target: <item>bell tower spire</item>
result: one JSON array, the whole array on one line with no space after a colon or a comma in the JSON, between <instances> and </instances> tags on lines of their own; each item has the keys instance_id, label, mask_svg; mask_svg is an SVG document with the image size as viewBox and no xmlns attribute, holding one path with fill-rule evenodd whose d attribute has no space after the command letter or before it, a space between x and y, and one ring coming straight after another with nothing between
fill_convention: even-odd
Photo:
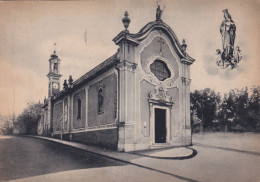
<instances>
[{"instance_id":1,"label":"bell tower spire","mask_svg":"<svg viewBox=\"0 0 260 182\"><path fill-rule=\"evenodd\" d=\"M56 54L56 43L54 43L54 50L53 54L51 54L49 61L49 74L48 72L47 76L49 80L48 91L48 96L50 97L56 94L60 91L60 78L62 75L60 73L60 62L61 60L59 58Z\"/></svg>"}]
</instances>

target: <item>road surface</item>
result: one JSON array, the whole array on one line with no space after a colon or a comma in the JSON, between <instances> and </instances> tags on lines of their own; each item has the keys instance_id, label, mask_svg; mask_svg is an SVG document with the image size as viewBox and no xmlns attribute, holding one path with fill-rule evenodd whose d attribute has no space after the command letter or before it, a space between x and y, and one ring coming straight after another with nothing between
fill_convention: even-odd
<instances>
[{"instance_id":1,"label":"road surface","mask_svg":"<svg viewBox=\"0 0 260 182\"><path fill-rule=\"evenodd\" d=\"M0 181L7 180L14 180L15 182L56 181L116 181L145 181L153 182L178 181L233 182L256 182L260 181L260 134L248 133L235 134L229 133L212 133L208 134L197 134L193 136L193 140L194 144L192 148L197 151L197 155L193 158L182 160L171 160L151 158L135 155L129 159L131 163L124 163L117 160L113 160L105 157L93 154L64 145L39 139L26 137L0 137ZM131 164L140 164L141 166Z\"/></svg>"},{"instance_id":2,"label":"road surface","mask_svg":"<svg viewBox=\"0 0 260 182\"><path fill-rule=\"evenodd\" d=\"M26 137L4 136L0 136L0 181L7 181L11 180L20 181L29 181L33 182L37 181L89 181L161 181L159 180L168 181L182 181L169 175L166 175L162 173L128 164L100 156L60 144L35 138Z\"/></svg>"}]
</instances>

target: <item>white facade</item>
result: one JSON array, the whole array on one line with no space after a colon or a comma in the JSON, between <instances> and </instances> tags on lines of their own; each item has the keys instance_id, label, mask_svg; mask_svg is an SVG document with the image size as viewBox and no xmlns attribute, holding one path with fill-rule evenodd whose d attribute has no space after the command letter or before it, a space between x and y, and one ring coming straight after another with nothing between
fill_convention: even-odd
<instances>
[{"instance_id":1,"label":"white facade","mask_svg":"<svg viewBox=\"0 0 260 182\"><path fill-rule=\"evenodd\" d=\"M187 55L185 42L181 45L172 30L166 24L161 21L156 21L147 24L141 31L136 34L130 34L126 31L120 33L113 41L120 46L120 50L118 56L120 60L119 69L120 80L119 85L120 104L119 117L119 135L118 150L128 151L173 146L183 146L191 144L190 109L190 65L195 61ZM162 80L153 73L151 65L156 61L165 66L169 73L168 77ZM158 118L158 113L161 117Z\"/></svg>"}]
</instances>

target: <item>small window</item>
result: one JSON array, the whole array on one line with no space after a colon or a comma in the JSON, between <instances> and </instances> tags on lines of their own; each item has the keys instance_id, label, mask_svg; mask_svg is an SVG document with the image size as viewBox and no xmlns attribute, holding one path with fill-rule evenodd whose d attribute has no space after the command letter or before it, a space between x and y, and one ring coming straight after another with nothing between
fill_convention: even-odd
<instances>
[{"instance_id":1,"label":"small window","mask_svg":"<svg viewBox=\"0 0 260 182\"><path fill-rule=\"evenodd\" d=\"M156 60L150 65L150 69L152 73L156 76L159 81L163 81L168 78L170 78L171 74L170 71L167 66L166 63L160 60Z\"/></svg>"},{"instance_id":2,"label":"small window","mask_svg":"<svg viewBox=\"0 0 260 182\"><path fill-rule=\"evenodd\" d=\"M100 114L104 112L104 92L103 88L100 88L98 91L98 113Z\"/></svg>"},{"instance_id":3,"label":"small window","mask_svg":"<svg viewBox=\"0 0 260 182\"><path fill-rule=\"evenodd\" d=\"M81 99L78 99L78 119L81 118Z\"/></svg>"},{"instance_id":4,"label":"small window","mask_svg":"<svg viewBox=\"0 0 260 182\"><path fill-rule=\"evenodd\" d=\"M58 63L54 63L54 70L56 70L57 72L58 68Z\"/></svg>"}]
</instances>

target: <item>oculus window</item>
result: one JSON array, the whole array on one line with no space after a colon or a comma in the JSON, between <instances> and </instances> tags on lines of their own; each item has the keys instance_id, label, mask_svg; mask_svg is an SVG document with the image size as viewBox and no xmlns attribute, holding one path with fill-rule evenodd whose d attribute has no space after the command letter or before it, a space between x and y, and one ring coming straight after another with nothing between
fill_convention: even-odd
<instances>
[{"instance_id":1,"label":"oculus window","mask_svg":"<svg viewBox=\"0 0 260 182\"><path fill-rule=\"evenodd\" d=\"M166 63L160 60L156 60L150 65L150 69L151 71L159 81L164 81L166 79L171 77L171 75L170 71L167 66Z\"/></svg>"}]
</instances>

